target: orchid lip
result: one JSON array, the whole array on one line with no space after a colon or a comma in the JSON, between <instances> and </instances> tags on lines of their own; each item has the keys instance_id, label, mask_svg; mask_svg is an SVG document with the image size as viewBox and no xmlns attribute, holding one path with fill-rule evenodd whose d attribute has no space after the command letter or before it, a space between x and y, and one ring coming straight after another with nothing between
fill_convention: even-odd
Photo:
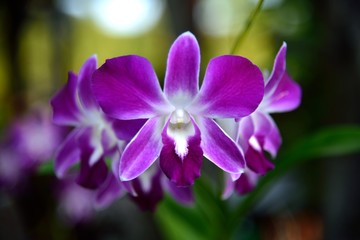
<instances>
[{"instance_id":1,"label":"orchid lip","mask_svg":"<svg viewBox=\"0 0 360 240\"><path fill-rule=\"evenodd\" d=\"M189 123L191 119L190 118L190 114L186 111L183 109L176 109L172 114L170 119L170 123L173 125L175 125L179 127L177 128L181 128L182 125L187 124Z\"/></svg>"},{"instance_id":2,"label":"orchid lip","mask_svg":"<svg viewBox=\"0 0 360 240\"><path fill-rule=\"evenodd\" d=\"M168 126L167 132L169 136L170 136L174 139L175 145L175 151L180 158L181 159L183 159L188 153L188 137L194 135L195 131L194 127L191 122L191 117L189 113L183 109L176 109L172 114L169 121L170 123Z\"/></svg>"}]
</instances>

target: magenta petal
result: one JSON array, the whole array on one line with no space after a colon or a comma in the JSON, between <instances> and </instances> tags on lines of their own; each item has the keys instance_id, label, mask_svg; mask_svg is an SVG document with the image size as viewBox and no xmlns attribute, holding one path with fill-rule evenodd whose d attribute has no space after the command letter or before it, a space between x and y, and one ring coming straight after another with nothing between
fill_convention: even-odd
<instances>
[{"instance_id":1,"label":"magenta petal","mask_svg":"<svg viewBox=\"0 0 360 240\"><path fill-rule=\"evenodd\" d=\"M125 141L130 141L136 134L141 128L145 123L148 120L146 119L138 119L134 120L115 120L112 125L115 132L118 138Z\"/></svg>"},{"instance_id":2,"label":"magenta petal","mask_svg":"<svg viewBox=\"0 0 360 240\"><path fill-rule=\"evenodd\" d=\"M233 181L231 176L229 175L231 174L226 174L225 177L225 184L224 189L222 195L222 199L225 200L229 198L233 193L235 188L235 181Z\"/></svg>"},{"instance_id":3,"label":"magenta petal","mask_svg":"<svg viewBox=\"0 0 360 240\"><path fill-rule=\"evenodd\" d=\"M85 188L94 189L98 188L106 179L108 174L108 169L104 159L104 155L96 155L94 160L94 152L96 151L96 147L92 143L92 133L93 129L88 127L80 137L79 135L79 147L81 148L81 152L80 156L81 160L80 165L80 170L79 174L77 178L77 183Z\"/></svg>"},{"instance_id":4,"label":"magenta petal","mask_svg":"<svg viewBox=\"0 0 360 240\"><path fill-rule=\"evenodd\" d=\"M134 195L130 195L130 196L135 203L143 210L148 210L153 211L155 210L158 203L162 200L164 193L163 194L163 189L161 185L161 171L157 171L151 178L150 188L145 190L144 186L145 184L143 183L141 178L137 178L131 181L132 187L136 193L135 197Z\"/></svg>"},{"instance_id":5,"label":"magenta petal","mask_svg":"<svg viewBox=\"0 0 360 240\"><path fill-rule=\"evenodd\" d=\"M298 83L291 79L291 77L285 72L274 93L267 99L266 104L266 111L270 113L280 112L284 112L293 110L299 106L301 99L301 89Z\"/></svg>"},{"instance_id":6,"label":"magenta petal","mask_svg":"<svg viewBox=\"0 0 360 240\"><path fill-rule=\"evenodd\" d=\"M201 144L205 157L207 158L223 170L229 173L240 173L244 170L245 162L240 150L237 145L213 120L204 118L198 118L197 122L201 131Z\"/></svg>"},{"instance_id":7,"label":"magenta petal","mask_svg":"<svg viewBox=\"0 0 360 240\"><path fill-rule=\"evenodd\" d=\"M109 174L106 180L102 186L99 189L96 194L96 200L95 198L96 203L96 207L101 208L103 208L111 204L116 199L121 197L125 192L123 187L120 182L114 175L115 174Z\"/></svg>"},{"instance_id":8,"label":"magenta petal","mask_svg":"<svg viewBox=\"0 0 360 240\"><path fill-rule=\"evenodd\" d=\"M264 137L266 136L271 132L272 128L272 123L271 118L268 114L260 112L261 111L257 111L248 118L251 118L252 119L254 126L254 133L253 133L257 139L259 137L257 136Z\"/></svg>"},{"instance_id":9,"label":"magenta petal","mask_svg":"<svg viewBox=\"0 0 360 240\"><path fill-rule=\"evenodd\" d=\"M90 165L89 161L90 153L86 153L82 152L82 158L80 166L80 171L78 176L76 180L77 183L82 186L89 189L97 189L103 184L107 177L108 173L108 169L104 159L99 159L96 163L91 166Z\"/></svg>"},{"instance_id":10,"label":"magenta petal","mask_svg":"<svg viewBox=\"0 0 360 240\"><path fill-rule=\"evenodd\" d=\"M91 57L83 64L83 65L80 70L78 78L79 90L79 99L81 102L85 109L98 108L98 105L96 101L92 92L91 85L92 74L93 74L96 69L97 65L97 59L95 55Z\"/></svg>"},{"instance_id":11,"label":"magenta petal","mask_svg":"<svg viewBox=\"0 0 360 240\"><path fill-rule=\"evenodd\" d=\"M132 140L125 149L121 158L119 167L120 177L122 181L128 181L133 179L137 177L150 167L153 163L158 157L160 153L162 147L161 136L161 132L163 128L164 124L161 118L158 117L149 119Z\"/></svg>"},{"instance_id":12,"label":"magenta petal","mask_svg":"<svg viewBox=\"0 0 360 240\"><path fill-rule=\"evenodd\" d=\"M140 56L130 55L107 60L93 75L93 92L104 112L113 117L125 120L140 118L152 118L160 113L169 112L169 106L165 99L160 87L157 77L151 64L148 60Z\"/></svg>"},{"instance_id":13,"label":"magenta petal","mask_svg":"<svg viewBox=\"0 0 360 240\"><path fill-rule=\"evenodd\" d=\"M195 130L195 134L187 139L188 147L188 153L181 159L175 150L175 144L174 139L167 134L167 130L168 124L166 124L162 134L162 140L164 145L161 151L160 156L160 166L162 170L168 178L178 186L189 186L193 184L196 178L200 177L200 170L203 156L203 152L200 146L201 139L200 132L198 128L194 122L192 122L193 126Z\"/></svg>"},{"instance_id":14,"label":"magenta petal","mask_svg":"<svg viewBox=\"0 0 360 240\"><path fill-rule=\"evenodd\" d=\"M254 138L257 139L257 144L261 144L261 146L257 147L267 151L273 156L271 157L275 157L280 146L282 142L281 136L276 124L272 118L269 114L258 111L256 111L256 112L247 118L251 119L255 127L253 135ZM247 139L250 140L250 138Z\"/></svg>"},{"instance_id":15,"label":"magenta petal","mask_svg":"<svg viewBox=\"0 0 360 240\"><path fill-rule=\"evenodd\" d=\"M51 103L53 110L53 120L56 124L65 125L76 125L78 122L80 114L81 114L77 102L77 77L75 73L69 72L68 77L68 81L64 87L52 98Z\"/></svg>"},{"instance_id":16,"label":"magenta petal","mask_svg":"<svg viewBox=\"0 0 360 240\"><path fill-rule=\"evenodd\" d=\"M274 122L273 121L273 126L271 131L266 137L263 148L272 155L273 158L275 158L277 154L277 152L282 143L282 139L279 130Z\"/></svg>"},{"instance_id":17,"label":"magenta petal","mask_svg":"<svg viewBox=\"0 0 360 240\"><path fill-rule=\"evenodd\" d=\"M273 157L275 157L280 146L282 142L281 134L280 134L279 130L276 125L276 124L270 115L265 113L257 112L256 115L254 113L253 119L256 126L256 130L255 137L259 139L263 139L262 146L263 150L265 150L270 153Z\"/></svg>"},{"instance_id":18,"label":"magenta petal","mask_svg":"<svg viewBox=\"0 0 360 240\"><path fill-rule=\"evenodd\" d=\"M238 130L237 135L237 142L245 152L246 151L248 147L250 137L254 134L255 128L251 115L240 119L239 122Z\"/></svg>"},{"instance_id":19,"label":"magenta petal","mask_svg":"<svg viewBox=\"0 0 360 240\"><path fill-rule=\"evenodd\" d=\"M199 87L199 83L200 53L199 46L197 41L194 35L189 32L186 32L179 36L173 44L169 52L167 65L167 69L165 79L164 91L169 100L175 105L180 105L179 101L190 102L198 92Z\"/></svg>"},{"instance_id":20,"label":"magenta petal","mask_svg":"<svg viewBox=\"0 0 360 240\"><path fill-rule=\"evenodd\" d=\"M238 56L227 55L218 57L211 60L206 71L203 84L197 97L191 107L191 112L212 118L238 118L249 115L251 113L257 108L264 95L264 82L262 74L258 67L245 58Z\"/></svg>"},{"instance_id":21,"label":"magenta petal","mask_svg":"<svg viewBox=\"0 0 360 240\"><path fill-rule=\"evenodd\" d=\"M280 81L283 75L286 70L286 54L287 46L285 42L284 42L277 54L277 55L274 61L274 64L272 72L270 76L266 81L265 85L265 94L271 94L274 90Z\"/></svg>"},{"instance_id":22,"label":"magenta petal","mask_svg":"<svg viewBox=\"0 0 360 240\"><path fill-rule=\"evenodd\" d=\"M255 187L258 181L259 176L255 173L250 170L246 170L235 183L235 189L239 195L243 195L252 191Z\"/></svg>"},{"instance_id":23,"label":"magenta petal","mask_svg":"<svg viewBox=\"0 0 360 240\"><path fill-rule=\"evenodd\" d=\"M75 130L71 133L68 136L64 142L60 147L59 150L56 154L55 159L55 172L58 178L63 178L68 171L73 165L79 161L80 161L80 150L78 144L78 138L83 132L82 128L79 130Z\"/></svg>"},{"instance_id":24,"label":"magenta petal","mask_svg":"<svg viewBox=\"0 0 360 240\"><path fill-rule=\"evenodd\" d=\"M274 164L267 159L264 155L263 151L262 150L258 151L256 150L251 146L250 145L246 152L245 157L247 165L248 169L249 168L256 173L262 175L271 170L274 169Z\"/></svg>"}]
</instances>

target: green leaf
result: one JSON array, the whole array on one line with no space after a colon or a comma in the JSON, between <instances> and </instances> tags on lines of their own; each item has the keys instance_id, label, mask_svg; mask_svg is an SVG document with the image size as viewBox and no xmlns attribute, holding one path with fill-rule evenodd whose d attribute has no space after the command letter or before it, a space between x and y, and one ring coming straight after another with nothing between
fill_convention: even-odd
<instances>
[{"instance_id":1,"label":"green leaf","mask_svg":"<svg viewBox=\"0 0 360 240\"><path fill-rule=\"evenodd\" d=\"M180 240L186 239L203 240L209 239L209 236L205 233L207 233L208 226L205 224L206 222L203 217L199 212L194 206L188 207L182 206L177 203L168 197L159 205L155 215L163 234L164 234L165 239Z\"/></svg>"},{"instance_id":2,"label":"green leaf","mask_svg":"<svg viewBox=\"0 0 360 240\"><path fill-rule=\"evenodd\" d=\"M342 155L349 154L360 151L360 126L338 126L319 131L319 132L303 139L290 148L286 151L281 152L276 161L276 168L281 168L278 170L285 170L298 164L315 158L324 157L333 157Z\"/></svg>"},{"instance_id":3,"label":"green leaf","mask_svg":"<svg viewBox=\"0 0 360 240\"><path fill-rule=\"evenodd\" d=\"M323 157L332 157L345 155L360 152L360 126L337 126L321 130L316 133L306 137L296 143L291 147L287 149L283 149L275 161L276 165L275 169L263 177L254 191L245 196L241 203L233 212L230 222L230 228L232 232L237 228L247 213L258 199L260 198L268 185L290 169L299 165L307 161Z\"/></svg>"},{"instance_id":4,"label":"green leaf","mask_svg":"<svg viewBox=\"0 0 360 240\"><path fill-rule=\"evenodd\" d=\"M224 229L227 229L228 217L228 208L227 203L220 198L219 193L215 190L213 181L210 181L210 176L207 178L203 176L207 173L202 172L202 177L196 180L192 190L194 190L195 202L190 206L184 206L175 201L171 198L166 198L166 200L161 203L156 213L156 217L161 227L163 233L166 237L166 239L204 239L209 240L216 239L228 239L228 232L224 232Z\"/></svg>"}]
</instances>

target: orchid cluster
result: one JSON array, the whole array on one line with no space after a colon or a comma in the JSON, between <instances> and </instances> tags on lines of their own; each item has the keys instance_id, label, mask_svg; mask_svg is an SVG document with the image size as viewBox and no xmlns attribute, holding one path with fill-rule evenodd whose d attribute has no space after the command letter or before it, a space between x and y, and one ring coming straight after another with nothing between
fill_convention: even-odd
<instances>
[{"instance_id":1,"label":"orchid cluster","mask_svg":"<svg viewBox=\"0 0 360 240\"><path fill-rule=\"evenodd\" d=\"M274 167L273 163L267 159L264 152L269 152L271 156L275 157L281 143L280 133L270 113L289 111L299 106L301 92L299 87L287 74L285 65L286 45L282 46L276 58L273 70L270 76L264 80L263 74L257 66L244 57L232 55L225 55L214 58L209 62L200 88L199 89L200 50L197 40L191 33L187 32L178 37L169 50L163 91L151 63L143 57L135 55L122 56L109 59L98 69L96 56L92 56L84 63L78 75L70 71L67 84L52 98L53 118L55 124L74 127L72 131L58 149L55 158L55 172L60 179L67 179L91 191L93 205L99 207L106 206L118 197L128 194L143 209L154 209L165 193L169 193L178 201L185 204L193 202L192 185L200 175L202 163L204 157L224 171L227 184L224 189L224 198L228 197L235 191L241 194L251 191L259 177Z\"/></svg>"}]
</instances>

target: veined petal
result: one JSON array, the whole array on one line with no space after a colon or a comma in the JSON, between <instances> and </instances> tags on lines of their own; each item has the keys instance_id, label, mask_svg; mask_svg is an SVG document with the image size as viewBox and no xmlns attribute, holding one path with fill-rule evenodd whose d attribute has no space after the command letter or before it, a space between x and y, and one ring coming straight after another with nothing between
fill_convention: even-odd
<instances>
[{"instance_id":1,"label":"veined petal","mask_svg":"<svg viewBox=\"0 0 360 240\"><path fill-rule=\"evenodd\" d=\"M186 32L178 37L173 44L169 52L167 64L167 69L165 78L164 89L165 94L172 104L178 107L184 107L189 104L198 92L199 86L200 53L199 46L195 36L189 32Z\"/></svg>"},{"instance_id":2,"label":"veined petal","mask_svg":"<svg viewBox=\"0 0 360 240\"><path fill-rule=\"evenodd\" d=\"M78 144L78 140L79 136L83 133L84 129L78 129L80 130L75 130L68 135L66 139L60 147L58 151L55 156L55 172L58 178L63 178L71 167L80 160L80 150Z\"/></svg>"},{"instance_id":3,"label":"veined petal","mask_svg":"<svg viewBox=\"0 0 360 240\"><path fill-rule=\"evenodd\" d=\"M274 64L272 72L269 78L266 80L265 85L265 95L270 94L271 94L279 83L283 75L286 70L286 54L287 46L285 41L279 50L276 57L274 61Z\"/></svg>"},{"instance_id":4,"label":"veined petal","mask_svg":"<svg viewBox=\"0 0 360 240\"><path fill-rule=\"evenodd\" d=\"M126 147L121 158L119 167L120 179L123 181L128 181L133 179L137 177L141 174L152 165L154 161L158 158L160 152L163 145L161 141L161 134L164 124L163 120L160 116L155 118L152 118L147 121L137 134Z\"/></svg>"},{"instance_id":5,"label":"veined petal","mask_svg":"<svg viewBox=\"0 0 360 240\"><path fill-rule=\"evenodd\" d=\"M204 155L207 158L223 170L229 173L234 173L238 174L243 172L245 165L244 158L240 150L236 144L213 120L205 118L197 118L196 120L200 129L201 133L201 144Z\"/></svg>"},{"instance_id":6,"label":"veined petal","mask_svg":"<svg viewBox=\"0 0 360 240\"><path fill-rule=\"evenodd\" d=\"M293 110L298 107L301 101L301 89L298 83L291 79L291 78L286 71L282 77L276 89L272 95L267 98L265 103L264 110L269 113L281 112L285 112Z\"/></svg>"},{"instance_id":7,"label":"veined petal","mask_svg":"<svg viewBox=\"0 0 360 240\"><path fill-rule=\"evenodd\" d=\"M77 76L74 72L69 72L68 77L68 81L64 87L52 98L51 103L53 111L53 120L56 124L63 125L75 125L78 123L80 115L81 114L77 100Z\"/></svg>"},{"instance_id":8,"label":"veined petal","mask_svg":"<svg viewBox=\"0 0 360 240\"><path fill-rule=\"evenodd\" d=\"M227 55L218 57L211 60L208 66L205 74L204 81L199 93L191 106L190 105L189 111L195 115L200 115L212 118L238 118L249 115L251 113L257 108L264 95L264 82L262 74L258 67L245 58L238 56Z\"/></svg>"},{"instance_id":9,"label":"veined petal","mask_svg":"<svg viewBox=\"0 0 360 240\"><path fill-rule=\"evenodd\" d=\"M157 78L153 68L148 60L143 57L132 55L114 58L107 60L93 75L93 92L103 111L113 117L124 120L143 118L149 118L166 113L172 112L171 106L166 100L162 92Z\"/></svg>"},{"instance_id":10,"label":"veined petal","mask_svg":"<svg viewBox=\"0 0 360 240\"><path fill-rule=\"evenodd\" d=\"M91 57L83 64L83 65L80 70L78 78L79 90L78 89L79 98L84 108L85 109L98 108L98 105L96 101L92 92L91 85L92 74L93 74L96 69L97 65L97 59L95 55Z\"/></svg>"},{"instance_id":11,"label":"veined petal","mask_svg":"<svg viewBox=\"0 0 360 240\"><path fill-rule=\"evenodd\" d=\"M162 140L164 145L160 154L160 167L168 178L178 186L189 186L193 184L196 178L200 177L200 168L201 168L203 152L200 146L201 139L200 135L200 131L195 122L192 120L187 125L180 129L171 129L171 125L168 121L162 133Z\"/></svg>"}]
</instances>

